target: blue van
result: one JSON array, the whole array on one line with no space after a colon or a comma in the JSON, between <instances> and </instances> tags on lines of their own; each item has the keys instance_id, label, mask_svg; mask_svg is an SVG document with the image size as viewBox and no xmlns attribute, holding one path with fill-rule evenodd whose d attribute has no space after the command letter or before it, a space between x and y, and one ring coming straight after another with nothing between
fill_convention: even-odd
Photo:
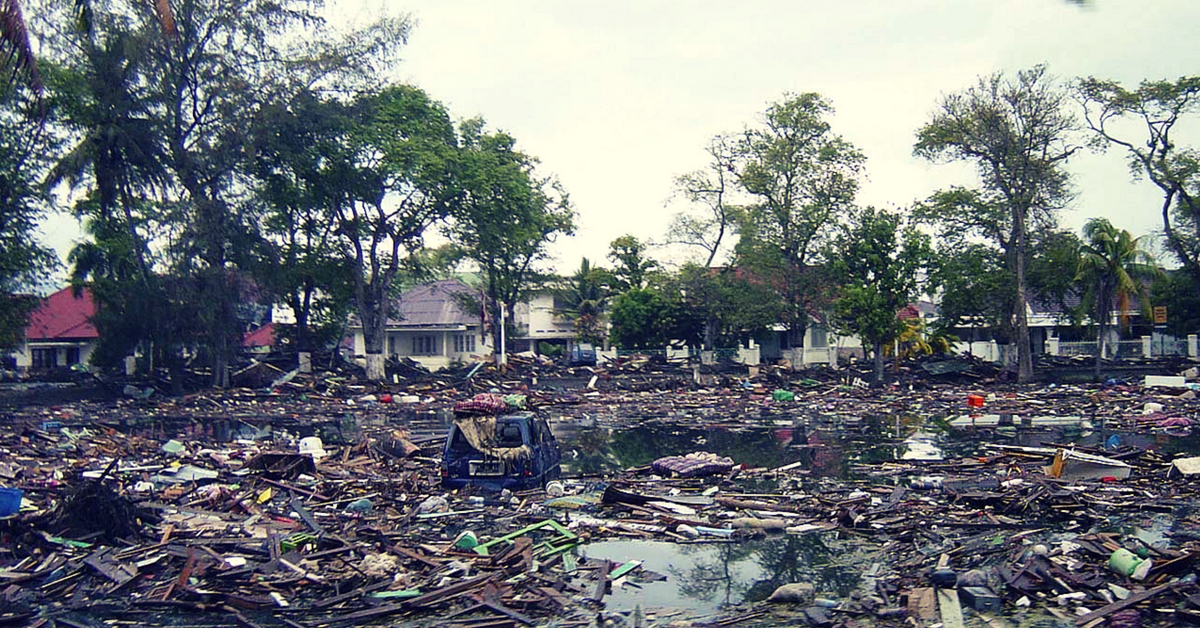
<instances>
[{"instance_id":1,"label":"blue van","mask_svg":"<svg viewBox=\"0 0 1200 628\"><path fill-rule=\"evenodd\" d=\"M445 444L441 466L442 485L448 488L460 488L466 486L478 486L494 490L521 490L540 487L561 475L561 455L557 442L545 420L531 412L521 412L496 417L492 449L481 451L473 446L457 421L452 425Z\"/></svg>"},{"instance_id":2,"label":"blue van","mask_svg":"<svg viewBox=\"0 0 1200 628\"><path fill-rule=\"evenodd\" d=\"M568 366L572 367L579 366L596 366L597 362L597 354L594 346L588 343L577 343L571 347L568 358Z\"/></svg>"}]
</instances>

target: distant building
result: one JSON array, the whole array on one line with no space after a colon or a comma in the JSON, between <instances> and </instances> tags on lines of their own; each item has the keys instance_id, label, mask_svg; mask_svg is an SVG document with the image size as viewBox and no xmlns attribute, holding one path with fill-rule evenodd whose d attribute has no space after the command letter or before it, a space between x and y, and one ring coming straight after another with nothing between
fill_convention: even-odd
<instances>
[{"instance_id":1,"label":"distant building","mask_svg":"<svg viewBox=\"0 0 1200 628\"><path fill-rule=\"evenodd\" d=\"M42 372L88 363L99 338L99 333L91 321L96 309L90 290L84 289L77 294L69 287L46 297L31 315L23 343L13 354L18 370L26 372Z\"/></svg>"},{"instance_id":2,"label":"distant building","mask_svg":"<svg viewBox=\"0 0 1200 628\"><path fill-rule=\"evenodd\" d=\"M564 308L551 291L540 291L530 295L525 302L517 303L512 314L515 331L509 342L509 350L513 352L530 351L539 353L539 343L545 343L561 346L565 352L575 344L576 332L573 322L561 313Z\"/></svg>"},{"instance_id":3,"label":"distant building","mask_svg":"<svg viewBox=\"0 0 1200 628\"><path fill-rule=\"evenodd\" d=\"M418 286L406 291L393 304L393 316L387 320L384 350L387 357L410 358L433 370L444 368L454 363L476 361L491 356L493 351L485 327L479 292L456 278ZM353 340L354 356L365 356L365 344L361 321L354 317L347 328Z\"/></svg>"}]
</instances>

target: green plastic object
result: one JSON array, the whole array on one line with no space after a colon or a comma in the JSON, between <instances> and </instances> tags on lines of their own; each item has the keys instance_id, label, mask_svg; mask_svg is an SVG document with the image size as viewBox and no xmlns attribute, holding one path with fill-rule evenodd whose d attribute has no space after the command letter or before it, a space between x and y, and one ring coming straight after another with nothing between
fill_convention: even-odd
<instances>
[{"instance_id":1,"label":"green plastic object","mask_svg":"<svg viewBox=\"0 0 1200 628\"><path fill-rule=\"evenodd\" d=\"M280 546L283 551L291 551L317 541L317 537L308 533L294 533L280 540Z\"/></svg>"},{"instance_id":2,"label":"green plastic object","mask_svg":"<svg viewBox=\"0 0 1200 628\"><path fill-rule=\"evenodd\" d=\"M790 402L795 400L795 395L793 392L781 389L779 389L774 391L773 396L774 401L786 402Z\"/></svg>"},{"instance_id":3,"label":"green plastic object","mask_svg":"<svg viewBox=\"0 0 1200 628\"><path fill-rule=\"evenodd\" d=\"M473 549L479 545L479 542L477 537L473 531L468 530L461 533L453 542L453 547L460 549Z\"/></svg>"},{"instance_id":4,"label":"green plastic object","mask_svg":"<svg viewBox=\"0 0 1200 628\"><path fill-rule=\"evenodd\" d=\"M419 597L422 592L418 589L408 589L406 590L385 591L369 593L367 597L378 599L409 599Z\"/></svg>"},{"instance_id":5,"label":"green plastic object","mask_svg":"<svg viewBox=\"0 0 1200 628\"><path fill-rule=\"evenodd\" d=\"M476 553L485 556L490 555L489 550L496 545L509 544L514 540L541 529L548 528L558 533L558 536L534 545L534 556L543 559L573 549L579 542L579 537L560 523L551 519L526 527L473 548Z\"/></svg>"}]
</instances>

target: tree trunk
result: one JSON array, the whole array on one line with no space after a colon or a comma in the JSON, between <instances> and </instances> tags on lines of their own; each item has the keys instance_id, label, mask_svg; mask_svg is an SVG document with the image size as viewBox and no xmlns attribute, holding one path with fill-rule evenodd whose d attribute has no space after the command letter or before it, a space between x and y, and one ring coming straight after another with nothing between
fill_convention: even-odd
<instances>
[{"instance_id":1,"label":"tree trunk","mask_svg":"<svg viewBox=\"0 0 1200 628\"><path fill-rule=\"evenodd\" d=\"M506 343L507 338L504 327L506 323L502 304L492 301L496 304L492 312L492 336L494 360L497 367L503 367L506 362L505 358L507 350Z\"/></svg>"},{"instance_id":2,"label":"tree trunk","mask_svg":"<svg viewBox=\"0 0 1200 628\"><path fill-rule=\"evenodd\" d=\"M884 370L883 347L883 342L878 341L873 344L874 364L872 379L872 384L877 386L883 383Z\"/></svg>"},{"instance_id":3,"label":"tree trunk","mask_svg":"<svg viewBox=\"0 0 1200 628\"><path fill-rule=\"evenodd\" d=\"M300 300L298 301L299 305L295 312L296 316L296 348L297 352L308 352L311 350L309 336L309 326L310 314L312 306L312 296L315 289L311 284L307 279L302 289L302 295Z\"/></svg>"},{"instance_id":4,"label":"tree trunk","mask_svg":"<svg viewBox=\"0 0 1200 628\"><path fill-rule=\"evenodd\" d=\"M1015 246L1015 270L1017 286L1016 303L1016 336L1018 367L1018 382L1023 383L1031 381L1033 377L1033 369L1031 355L1031 346L1027 315L1027 301L1025 279L1025 255L1026 245L1025 216L1024 208L1018 208L1014 213L1014 227L1016 231Z\"/></svg>"},{"instance_id":5,"label":"tree trunk","mask_svg":"<svg viewBox=\"0 0 1200 628\"><path fill-rule=\"evenodd\" d=\"M367 362L367 380L379 382L384 381L386 376L384 364L385 360L384 349L386 334L386 324L388 310L385 303L386 295L381 299L375 286L368 285L363 292L363 297L359 305L359 314L362 324L364 343L364 351Z\"/></svg>"},{"instance_id":6,"label":"tree trunk","mask_svg":"<svg viewBox=\"0 0 1200 628\"><path fill-rule=\"evenodd\" d=\"M386 377L385 356L381 353L368 353L366 356L366 376L369 381L380 382L385 381Z\"/></svg>"}]
</instances>

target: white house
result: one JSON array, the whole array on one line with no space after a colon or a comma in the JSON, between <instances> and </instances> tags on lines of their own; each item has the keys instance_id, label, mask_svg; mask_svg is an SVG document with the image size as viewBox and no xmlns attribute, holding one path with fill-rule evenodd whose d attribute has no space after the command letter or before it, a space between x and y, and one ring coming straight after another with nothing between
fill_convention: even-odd
<instances>
[{"instance_id":1,"label":"white house","mask_svg":"<svg viewBox=\"0 0 1200 628\"><path fill-rule=\"evenodd\" d=\"M483 323L484 319L479 292L456 278L414 287L401 295L394 304L394 317L388 319L386 328L385 353L388 357L410 358L431 370L437 370L453 364L483 360L492 355L493 351ZM355 318L347 328L353 339L353 349L356 356L365 356L365 345L361 322Z\"/></svg>"},{"instance_id":2,"label":"white house","mask_svg":"<svg viewBox=\"0 0 1200 628\"><path fill-rule=\"evenodd\" d=\"M68 287L46 297L32 313L25 331L23 342L11 356L20 372L49 371L78 364L87 364L99 338L99 333L90 320L96 311L90 290L84 289L77 295L72 288Z\"/></svg>"}]
</instances>

